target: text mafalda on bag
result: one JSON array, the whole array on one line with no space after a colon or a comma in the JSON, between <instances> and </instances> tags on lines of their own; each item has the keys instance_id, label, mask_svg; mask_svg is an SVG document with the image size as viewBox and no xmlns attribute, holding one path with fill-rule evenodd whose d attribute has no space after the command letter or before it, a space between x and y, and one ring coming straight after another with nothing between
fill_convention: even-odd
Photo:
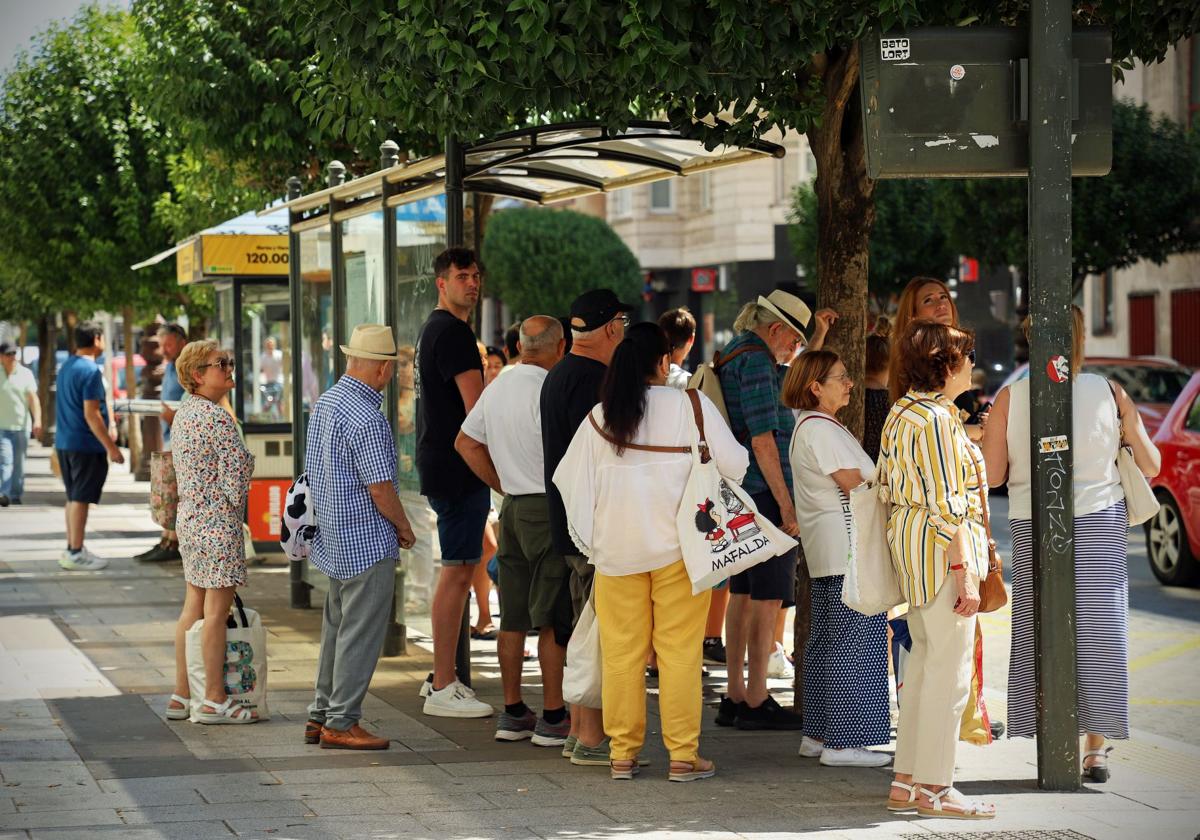
<instances>
[{"instance_id":1,"label":"text mafalda on bag","mask_svg":"<svg viewBox=\"0 0 1200 840\"><path fill-rule=\"evenodd\" d=\"M719 502L706 497L702 503L696 503L695 525L698 532L704 534L704 538L711 548L711 570L715 572L770 547L770 540L763 535L755 512L748 510L742 501L729 487L723 479L720 483Z\"/></svg>"}]
</instances>

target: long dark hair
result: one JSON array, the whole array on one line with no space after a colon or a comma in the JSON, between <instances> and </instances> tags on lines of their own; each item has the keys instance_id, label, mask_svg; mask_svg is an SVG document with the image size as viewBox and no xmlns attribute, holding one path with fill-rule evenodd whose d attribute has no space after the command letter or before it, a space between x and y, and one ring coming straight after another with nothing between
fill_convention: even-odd
<instances>
[{"instance_id":1,"label":"long dark hair","mask_svg":"<svg viewBox=\"0 0 1200 840\"><path fill-rule=\"evenodd\" d=\"M670 353L670 343L664 330L656 323L642 322L628 328L623 339L614 352L601 389L601 399L607 431L616 440L617 454L622 456L626 445L632 441L643 418L646 406L648 380L655 375L661 359Z\"/></svg>"}]
</instances>

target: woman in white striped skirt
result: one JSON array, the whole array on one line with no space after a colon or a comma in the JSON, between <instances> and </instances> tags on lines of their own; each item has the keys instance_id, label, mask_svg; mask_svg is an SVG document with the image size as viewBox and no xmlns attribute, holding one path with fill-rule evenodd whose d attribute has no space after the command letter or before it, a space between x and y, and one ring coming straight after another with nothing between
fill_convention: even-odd
<instances>
[{"instance_id":1,"label":"woman in white striped skirt","mask_svg":"<svg viewBox=\"0 0 1200 840\"><path fill-rule=\"evenodd\" d=\"M1076 646L1079 726L1085 738L1083 777L1101 783L1109 777L1107 739L1129 738L1128 683L1128 615L1127 518L1124 494L1115 461L1121 442L1131 446L1138 466L1147 477L1158 474L1160 455L1145 430L1135 405L1122 388L1097 375L1080 373L1084 357L1082 311L1073 306L1072 374L1076 597ZM1029 408L1029 380L1025 378L1002 390L993 407L983 443L987 473L993 486L1008 481L1013 548L1012 571L1012 642L1008 691L1008 736L1033 737L1036 733L1036 697L1033 614L1033 578Z\"/></svg>"}]
</instances>

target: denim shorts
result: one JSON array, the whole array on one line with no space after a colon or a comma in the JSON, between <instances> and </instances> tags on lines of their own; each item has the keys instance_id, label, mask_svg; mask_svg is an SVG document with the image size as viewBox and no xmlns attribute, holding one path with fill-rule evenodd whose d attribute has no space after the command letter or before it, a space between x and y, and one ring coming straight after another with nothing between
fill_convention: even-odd
<instances>
[{"instance_id":1,"label":"denim shorts","mask_svg":"<svg viewBox=\"0 0 1200 840\"><path fill-rule=\"evenodd\" d=\"M481 560L484 530L491 507L490 489L482 486L458 497L428 497L429 504L437 517L437 526L441 551L441 562L443 566L477 565Z\"/></svg>"}]
</instances>

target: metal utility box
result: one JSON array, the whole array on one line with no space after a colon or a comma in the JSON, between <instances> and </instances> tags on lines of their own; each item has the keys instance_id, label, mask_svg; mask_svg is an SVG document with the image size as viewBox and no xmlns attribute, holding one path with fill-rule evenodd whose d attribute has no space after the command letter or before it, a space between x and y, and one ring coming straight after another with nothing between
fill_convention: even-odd
<instances>
[{"instance_id":1,"label":"metal utility box","mask_svg":"<svg viewBox=\"0 0 1200 840\"><path fill-rule=\"evenodd\" d=\"M868 174L873 178L981 177L1027 176L1029 165L1029 30L999 27L933 27L885 34L873 32L860 41L862 107L866 141ZM1112 85L1111 36L1104 28L1077 29L1073 34L1072 171L1075 176L1107 174L1111 167Z\"/></svg>"}]
</instances>

